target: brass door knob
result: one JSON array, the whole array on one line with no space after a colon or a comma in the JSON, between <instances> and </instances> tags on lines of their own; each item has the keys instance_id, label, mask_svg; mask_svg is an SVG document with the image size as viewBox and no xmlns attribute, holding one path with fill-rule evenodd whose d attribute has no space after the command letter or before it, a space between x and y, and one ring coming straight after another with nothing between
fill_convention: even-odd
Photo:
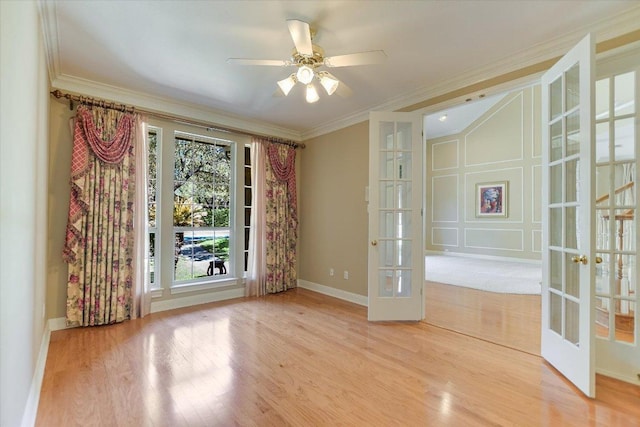
<instances>
[{"instance_id":1,"label":"brass door knob","mask_svg":"<svg viewBox=\"0 0 640 427\"><path fill-rule=\"evenodd\" d=\"M371 240L371 245L373 246L377 246L377 242L378 244L377 240L373 240L372 242Z\"/></svg>"},{"instance_id":2,"label":"brass door knob","mask_svg":"<svg viewBox=\"0 0 640 427\"><path fill-rule=\"evenodd\" d=\"M577 263L581 263L584 265L588 264L588 260L586 256L587 255L577 256L578 255L571 257L572 262Z\"/></svg>"},{"instance_id":3,"label":"brass door knob","mask_svg":"<svg viewBox=\"0 0 640 427\"><path fill-rule=\"evenodd\" d=\"M599 264L603 262L603 261L602 257L598 256L596 256L596 264Z\"/></svg>"}]
</instances>

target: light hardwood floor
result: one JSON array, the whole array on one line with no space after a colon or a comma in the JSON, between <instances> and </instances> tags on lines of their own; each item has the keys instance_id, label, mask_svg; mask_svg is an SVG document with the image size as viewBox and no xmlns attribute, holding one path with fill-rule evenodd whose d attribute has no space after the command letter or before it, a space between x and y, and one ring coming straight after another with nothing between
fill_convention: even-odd
<instances>
[{"instance_id":1,"label":"light hardwood floor","mask_svg":"<svg viewBox=\"0 0 640 427\"><path fill-rule=\"evenodd\" d=\"M431 324L533 354L540 355L541 313L541 295L529 295L497 293L426 281L426 312L425 321Z\"/></svg>"},{"instance_id":2,"label":"light hardwood floor","mask_svg":"<svg viewBox=\"0 0 640 427\"><path fill-rule=\"evenodd\" d=\"M539 357L419 322L371 323L366 320L366 308L301 289L263 298L233 300L155 314L119 325L58 331L52 334L37 420L37 426L226 426L234 425L287 426L347 425L352 426L471 426L482 425L555 426L567 425L640 426L640 388L598 377L598 399L585 398Z\"/></svg>"}]
</instances>

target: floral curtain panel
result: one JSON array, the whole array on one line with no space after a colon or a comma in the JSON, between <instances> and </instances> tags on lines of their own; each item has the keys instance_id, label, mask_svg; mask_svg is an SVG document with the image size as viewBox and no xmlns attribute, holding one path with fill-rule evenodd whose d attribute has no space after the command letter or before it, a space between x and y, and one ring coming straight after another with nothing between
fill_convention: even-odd
<instances>
[{"instance_id":1,"label":"floral curtain panel","mask_svg":"<svg viewBox=\"0 0 640 427\"><path fill-rule=\"evenodd\" d=\"M74 125L71 176L71 193L64 258L69 264L66 320L68 326L87 326L109 324L123 321L132 317L132 294L134 238L133 229L133 209L135 198L135 167L134 144L137 116L108 109L79 106Z\"/></svg>"},{"instance_id":2,"label":"floral curtain panel","mask_svg":"<svg viewBox=\"0 0 640 427\"><path fill-rule=\"evenodd\" d=\"M297 286L296 262L297 230L297 205L295 159L296 155L295 148L280 144L266 143L267 160L265 166L265 208L266 264L265 285L267 293L277 293Z\"/></svg>"}]
</instances>

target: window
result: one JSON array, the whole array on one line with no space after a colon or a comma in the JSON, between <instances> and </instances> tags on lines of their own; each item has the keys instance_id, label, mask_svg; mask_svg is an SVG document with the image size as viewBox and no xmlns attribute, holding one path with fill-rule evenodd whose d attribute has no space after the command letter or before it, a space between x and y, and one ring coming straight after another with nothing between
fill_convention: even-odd
<instances>
[{"instance_id":1,"label":"window","mask_svg":"<svg viewBox=\"0 0 640 427\"><path fill-rule=\"evenodd\" d=\"M246 274L248 267L249 241L251 211L252 205L252 189L251 185L252 173L250 150L250 146L245 146L244 149L244 258L244 271Z\"/></svg>"},{"instance_id":2,"label":"window","mask_svg":"<svg viewBox=\"0 0 640 427\"><path fill-rule=\"evenodd\" d=\"M198 135L175 133L175 158L173 189L173 220L175 244L174 275L174 282L183 282L214 275L228 275L232 268L230 256L230 205L232 166L232 148L230 142Z\"/></svg>"},{"instance_id":3,"label":"window","mask_svg":"<svg viewBox=\"0 0 640 427\"><path fill-rule=\"evenodd\" d=\"M247 137L229 134L161 121L153 121L150 125L148 135L148 150L149 270L151 289L170 288L172 294L225 286L236 284L246 270L248 251L248 239L251 197L251 169Z\"/></svg>"},{"instance_id":4,"label":"window","mask_svg":"<svg viewBox=\"0 0 640 427\"><path fill-rule=\"evenodd\" d=\"M151 290L159 288L158 276L156 272L157 257L156 256L156 241L159 236L157 227L156 218L159 213L158 208L157 197L159 193L158 178L158 158L159 148L158 144L160 139L158 135L159 130L155 128L149 128L148 135L148 160L147 164L148 180L148 230L149 252L148 263L149 261L149 282Z\"/></svg>"}]
</instances>

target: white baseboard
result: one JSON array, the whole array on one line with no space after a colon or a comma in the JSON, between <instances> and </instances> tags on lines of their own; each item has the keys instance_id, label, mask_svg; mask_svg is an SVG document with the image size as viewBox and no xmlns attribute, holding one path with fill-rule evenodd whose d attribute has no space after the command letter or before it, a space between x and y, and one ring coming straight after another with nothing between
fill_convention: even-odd
<instances>
[{"instance_id":1,"label":"white baseboard","mask_svg":"<svg viewBox=\"0 0 640 427\"><path fill-rule=\"evenodd\" d=\"M48 327L51 332L59 330L67 329L68 327L66 324L66 318L64 317L60 317L58 318L52 318L48 320Z\"/></svg>"},{"instance_id":2,"label":"white baseboard","mask_svg":"<svg viewBox=\"0 0 640 427\"><path fill-rule=\"evenodd\" d=\"M310 290L340 299L357 304L363 306L368 307L368 297L327 286L304 280L298 280L298 286L302 288Z\"/></svg>"},{"instance_id":3,"label":"white baseboard","mask_svg":"<svg viewBox=\"0 0 640 427\"><path fill-rule=\"evenodd\" d=\"M539 265L541 265L541 260L528 259L511 257L507 257L487 255L466 253L445 251L425 250L425 255L440 255L456 257L480 259L489 260L509 262L518 262Z\"/></svg>"},{"instance_id":4,"label":"white baseboard","mask_svg":"<svg viewBox=\"0 0 640 427\"><path fill-rule=\"evenodd\" d=\"M245 292L244 288L238 288L207 294L201 294L159 301L152 301L150 313L160 312L168 310L224 300L243 297L245 296ZM66 325L66 321L65 317L49 319L48 326L50 331L55 331L70 328Z\"/></svg>"},{"instance_id":5,"label":"white baseboard","mask_svg":"<svg viewBox=\"0 0 640 427\"><path fill-rule=\"evenodd\" d=\"M152 301L150 313L160 312L173 309L187 307L212 302L220 301L237 298L241 298L245 296L245 289L244 288L239 288L221 291L208 294L201 294L182 297L159 301Z\"/></svg>"},{"instance_id":6,"label":"white baseboard","mask_svg":"<svg viewBox=\"0 0 640 427\"><path fill-rule=\"evenodd\" d=\"M618 373L608 371L600 368L596 368L596 373L609 377L625 382L635 385L640 385L640 379L637 377L632 376L634 375L628 376L622 375Z\"/></svg>"},{"instance_id":7,"label":"white baseboard","mask_svg":"<svg viewBox=\"0 0 640 427\"><path fill-rule=\"evenodd\" d=\"M35 367L33 376L22 419L21 426L24 427L34 427L36 419L39 401L46 363L51 334L51 330L49 326L49 322L45 322L45 324L39 352Z\"/></svg>"}]
</instances>

